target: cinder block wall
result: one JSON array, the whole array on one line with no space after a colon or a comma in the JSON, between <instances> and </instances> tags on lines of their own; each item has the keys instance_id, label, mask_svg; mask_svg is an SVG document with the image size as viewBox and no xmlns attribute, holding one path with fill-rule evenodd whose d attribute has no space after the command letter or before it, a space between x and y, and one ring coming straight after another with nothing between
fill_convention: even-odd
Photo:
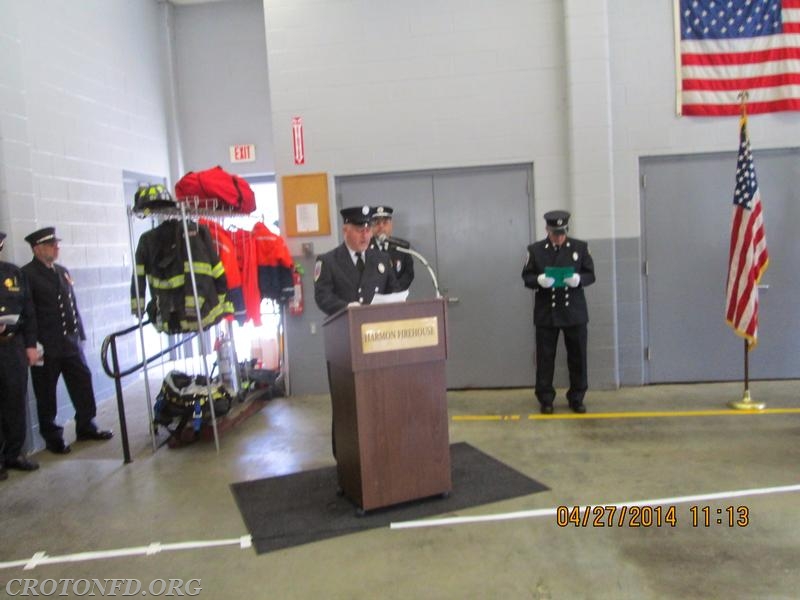
<instances>
[{"instance_id":1,"label":"cinder block wall","mask_svg":"<svg viewBox=\"0 0 800 600\"><path fill-rule=\"evenodd\" d=\"M94 373L96 393L101 400L113 395L113 382L99 370L99 348L105 335L130 325L128 289L131 271L127 221L122 179L123 170L169 176L166 82L167 67L165 6L155 1L85 0L78 2L1 0L0 5L0 207L0 227L10 235L3 258L24 265L32 256L23 236L40 227L54 225L62 238L60 262L69 268L76 283L76 292L88 335L85 351ZM74 416L65 393L61 393L60 421ZM122 357L134 358L133 340L121 348Z\"/></svg>"}]
</instances>

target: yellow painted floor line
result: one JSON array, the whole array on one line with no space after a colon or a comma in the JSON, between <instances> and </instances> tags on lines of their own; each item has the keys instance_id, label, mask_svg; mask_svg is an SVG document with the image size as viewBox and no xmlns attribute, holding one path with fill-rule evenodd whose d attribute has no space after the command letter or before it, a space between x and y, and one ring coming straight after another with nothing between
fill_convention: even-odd
<instances>
[{"instance_id":1,"label":"yellow painted floor line","mask_svg":"<svg viewBox=\"0 0 800 600\"><path fill-rule=\"evenodd\" d=\"M453 421L508 421L506 420L518 421L521 419L521 415L463 415L459 416L454 416Z\"/></svg>"},{"instance_id":2,"label":"yellow painted floor line","mask_svg":"<svg viewBox=\"0 0 800 600\"><path fill-rule=\"evenodd\" d=\"M686 417L709 416L742 416L788 414L800 414L800 408L774 408L776 409L753 410L738 410L728 409L706 410L672 411L650 411L628 412L596 413L579 414L569 413L548 415L534 414L528 415L527 420L582 419L615 419L638 418ZM521 421L521 415L510 415L457 415L452 417L453 421L477 422L482 421Z\"/></svg>"}]
</instances>

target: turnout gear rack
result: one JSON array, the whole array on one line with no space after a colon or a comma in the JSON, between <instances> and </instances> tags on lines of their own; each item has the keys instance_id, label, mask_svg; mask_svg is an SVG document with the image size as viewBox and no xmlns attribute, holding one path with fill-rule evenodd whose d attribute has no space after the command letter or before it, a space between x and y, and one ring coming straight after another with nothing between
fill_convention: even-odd
<instances>
[{"instance_id":1,"label":"turnout gear rack","mask_svg":"<svg viewBox=\"0 0 800 600\"><path fill-rule=\"evenodd\" d=\"M131 256L136 256L136 243L133 224L135 218L151 218L154 225L171 219L180 221L185 245L185 256L188 267L185 272L191 283L191 305L197 308L197 319L192 324L191 330L196 330L201 357L202 371L197 374L205 376L207 394L209 399L210 419L216 451L219 452L219 431L213 398L212 373L208 365L208 357L216 354L206 333L217 321L212 322L200 315L200 307L206 304L201 291L209 286L207 270L213 272L217 265L207 265L201 256L197 256L190 239L190 224L199 222L200 218L221 222L225 218L243 215L225 203L196 198L184 198L173 206L160 206L143 208L127 207ZM136 296L132 306L138 319L139 339L142 355L146 357L144 326L150 322L144 308L145 289L140 289L143 281L139 266L134 264L133 290ZM147 360L143 364L147 406L153 450L157 448L152 395L149 384ZM224 330L223 336L229 340L233 340L233 329L229 320L223 320L218 323ZM233 390L242 390L241 374L238 368L232 368ZM232 365L238 365L235 346L231 343Z\"/></svg>"}]
</instances>

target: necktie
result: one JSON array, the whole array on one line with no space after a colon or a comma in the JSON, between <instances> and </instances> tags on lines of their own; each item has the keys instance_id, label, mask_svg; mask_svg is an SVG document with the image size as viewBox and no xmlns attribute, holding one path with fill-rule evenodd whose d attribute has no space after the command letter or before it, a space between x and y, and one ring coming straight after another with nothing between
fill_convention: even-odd
<instances>
[{"instance_id":1,"label":"necktie","mask_svg":"<svg viewBox=\"0 0 800 600\"><path fill-rule=\"evenodd\" d=\"M365 264L362 258L361 252L356 252L357 261L356 262L356 266L359 272L363 273L365 266Z\"/></svg>"}]
</instances>

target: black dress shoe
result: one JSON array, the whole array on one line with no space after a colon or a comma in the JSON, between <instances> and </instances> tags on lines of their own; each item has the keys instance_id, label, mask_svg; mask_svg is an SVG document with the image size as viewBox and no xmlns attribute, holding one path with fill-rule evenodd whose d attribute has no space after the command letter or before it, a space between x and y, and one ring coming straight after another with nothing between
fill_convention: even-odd
<instances>
[{"instance_id":1,"label":"black dress shoe","mask_svg":"<svg viewBox=\"0 0 800 600\"><path fill-rule=\"evenodd\" d=\"M70 453L71 449L69 445L65 444L63 440L56 440L52 441L47 441L46 446L47 450L55 454L61 454L61 455Z\"/></svg>"},{"instance_id":2,"label":"black dress shoe","mask_svg":"<svg viewBox=\"0 0 800 600\"><path fill-rule=\"evenodd\" d=\"M102 441L111 439L113 436L113 432L106 430L94 430L83 432L77 434L77 440L87 440Z\"/></svg>"},{"instance_id":3,"label":"black dress shoe","mask_svg":"<svg viewBox=\"0 0 800 600\"><path fill-rule=\"evenodd\" d=\"M4 464L5 468L23 471L34 471L39 469L39 464L22 456L19 456L11 459L5 459Z\"/></svg>"},{"instance_id":4,"label":"black dress shoe","mask_svg":"<svg viewBox=\"0 0 800 600\"><path fill-rule=\"evenodd\" d=\"M554 410L553 405L552 403L543 403L542 405L541 403L540 411L542 414L549 415L553 414Z\"/></svg>"},{"instance_id":5,"label":"black dress shoe","mask_svg":"<svg viewBox=\"0 0 800 600\"><path fill-rule=\"evenodd\" d=\"M586 409L585 405L581 402L582 403L570 403L570 407L572 411L578 414L582 414L586 413Z\"/></svg>"}]
</instances>

